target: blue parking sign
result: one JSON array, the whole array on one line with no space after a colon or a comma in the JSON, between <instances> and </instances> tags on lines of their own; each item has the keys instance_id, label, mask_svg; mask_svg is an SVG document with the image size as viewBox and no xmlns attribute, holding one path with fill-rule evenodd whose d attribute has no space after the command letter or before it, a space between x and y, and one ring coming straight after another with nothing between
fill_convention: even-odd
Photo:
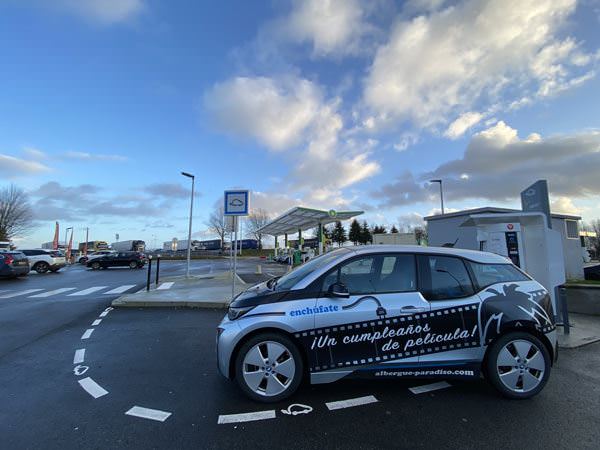
<instances>
[{"instance_id":1,"label":"blue parking sign","mask_svg":"<svg viewBox=\"0 0 600 450\"><path fill-rule=\"evenodd\" d=\"M248 215L249 207L249 190L234 190L230 191L224 191L224 215L229 216L243 216Z\"/></svg>"}]
</instances>

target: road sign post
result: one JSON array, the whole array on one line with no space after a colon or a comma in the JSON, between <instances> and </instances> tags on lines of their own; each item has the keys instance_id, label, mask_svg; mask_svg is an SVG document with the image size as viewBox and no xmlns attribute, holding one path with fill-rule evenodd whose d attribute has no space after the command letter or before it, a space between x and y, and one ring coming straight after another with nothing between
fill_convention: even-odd
<instances>
[{"instance_id":1,"label":"road sign post","mask_svg":"<svg viewBox=\"0 0 600 450\"><path fill-rule=\"evenodd\" d=\"M231 245L233 252L232 283L232 301L235 295L235 288L237 273L238 224L238 216L247 216L249 212L249 190L228 190L224 192L224 216L232 216L233 222L233 242Z\"/></svg>"}]
</instances>

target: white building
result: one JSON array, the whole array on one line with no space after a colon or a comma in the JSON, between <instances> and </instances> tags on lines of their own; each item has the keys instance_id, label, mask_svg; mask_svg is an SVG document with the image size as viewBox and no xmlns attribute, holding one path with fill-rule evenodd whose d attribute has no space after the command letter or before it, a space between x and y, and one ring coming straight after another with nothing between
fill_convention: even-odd
<instances>
[{"instance_id":1,"label":"white building","mask_svg":"<svg viewBox=\"0 0 600 450\"><path fill-rule=\"evenodd\" d=\"M522 211L511 209L491 207L479 208L425 217L428 225L428 241L430 246L452 246L459 248L490 251L508 256L511 251L510 235L518 229L518 224L511 223L516 213L521 213ZM579 233L579 222L582 218L574 215L558 214L551 214L552 229L558 231L561 236L566 278L579 279L584 279L583 266L583 258ZM469 224L474 216L490 214L508 217L504 234L506 238L504 242L494 243L494 247L482 247L483 242L478 238L477 227Z\"/></svg>"}]
</instances>

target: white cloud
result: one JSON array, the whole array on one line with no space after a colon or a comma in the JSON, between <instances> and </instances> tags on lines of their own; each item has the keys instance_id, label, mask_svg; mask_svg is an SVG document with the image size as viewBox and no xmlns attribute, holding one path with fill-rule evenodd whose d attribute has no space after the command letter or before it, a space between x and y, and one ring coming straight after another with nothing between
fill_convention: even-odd
<instances>
[{"instance_id":1,"label":"white cloud","mask_svg":"<svg viewBox=\"0 0 600 450\"><path fill-rule=\"evenodd\" d=\"M559 196L551 199L550 206L552 213L575 214L581 214L582 209L573 204L573 202L571 198L563 196Z\"/></svg>"},{"instance_id":2,"label":"white cloud","mask_svg":"<svg viewBox=\"0 0 600 450\"><path fill-rule=\"evenodd\" d=\"M468 112L459 116L455 121L451 123L444 134L447 137L451 139L456 139L460 137L469 129L478 123L483 119L483 115L477 112Z\"/></svg>"},{"instance_id":3,"label":"white cloud","mask_svg":"<svg viewBox=\"0 0 600 450\"><path fill-rule=\"evenodd\" d=\"M116 161L126 161L129 159L126 157L121 155L111 154L102 154L85 152L73 151L68 151L63 154L63 157L71 159L86 160L93 160Z\"/></svg>"},{"instance_id":4,"label":"white cloud","mask_svg":"<svg viewBox=\"0 0 600 450\"><path fill-rule=\"evenodd\" d=\"M218 127L223 131L244 136L251 136L262 144L275 151L284 150L299 143L305 130L317 114L322 100L320 90L310 81L293 77L286 77L279 79L264 77L237 77L214 85L212 89L205 94L204 103L205 107L215 120Z\"/></svg>"},{"instance_id":5,"label":"white cloud","mask_svg":"<svg viewBox=\"0 0 600 450\"><path fill-rule=\"evenodd\" d=\"M42 151L38 149L31 147L27 147L23 148L22 153L29 158L36 160L40 160L48 158L47 157L47 155Z\"/></svg>"},{"instance_id":6,"label":"white cloud","mask_svg":"<svg viewBox=\"0 0 600 450\"><path fill-rule=\"evenodd\" d=\"M503 93L508 103L516 93L519 102L529 90L533 95L549 96L578 83L573 81L582 77L579 84L591 76L584 68L585 56L574 39L557 37L561 27L575 10L576 0L466 0L453 6L411 19L401 19L394 26L388 42L378 49L365 84L364 99L373 114L398 120L409 120L422 127L435 127L445 123L459 111L470 110L483 103L483 109L495 105Z\"/></svg>"},{"instance_id":7,"label":"white cloud","mask_svg":"<svg viewBox=\"0 0 600 450\"><path fill-rule=\"evenodd\" d=\"M4 154L0 154L0 175L9 179L20 177L20 176L37 174L50 171L51 169L47 166L37 161L26 160Z\"/></svg>"},{"instance_id":8,"label":"white cloud","mask_svg":"<svg viewBox=\"0 0 600 450\"><path fill-rule=\"evenodd\" d=\"M295 0L290 14L283 20L279 27L280 33L297 42L309 42L312 47L313 55L317 57L343 55L361 52L361 39L370 29L365 20L365 4L357 0Z\"/></svg>"},{"instance_id":9,"label":"white cloud","mask_svg":"<svg viewBox=\"0 0 600 450\"><path fill-rule=\"evenodd\" d=\"M53 6L82 17L88 20L107 25L126 21L136 16L144 10L145 6L144 0L58 0Z\"/></svg>"}]
</instances>

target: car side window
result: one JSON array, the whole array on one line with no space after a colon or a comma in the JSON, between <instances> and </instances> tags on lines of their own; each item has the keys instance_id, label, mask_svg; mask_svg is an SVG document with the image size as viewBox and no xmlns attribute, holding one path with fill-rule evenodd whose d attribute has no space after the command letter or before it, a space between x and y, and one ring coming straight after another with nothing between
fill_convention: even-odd
<instances>
[{"instance_id":1,"label":"car side window","mask_svg":"<svg viewBox=\"0 0 600 450\"><path fill-rule=\"evenodd\" d=\"M409 254L400 254L398 255L375 255L358 258L342 264L329 272L323 279L322 291L326 293L332 284L339 282L345 285L351 295L414 291L416 287L416 272L414 256Z\"/></svg>"},{"instance_id":2,"label":"car side window","mask_svg":"<svg viewBox=\"0 0 600 450\"><path fill-rule=\"evenodd\" d=\"M466 267L461 258L435 255L419 255L418 260L419 271L421 283L421 294L428 300L445 300L459 298L463 298L474 294L474 289Z\"/></svg>"},{"instance_id":3,"label":"car side window","mask_svg":"<svg viewBox=\"0 0 600 450\"><path fill-rule=\"evenodd\" d=\"M527 281L529 278L523 273L511 264L487 264L468 261L468 263L471 268L478 286L481 289L497 283L508 282Z\"/></svg>"}]
</instances>

